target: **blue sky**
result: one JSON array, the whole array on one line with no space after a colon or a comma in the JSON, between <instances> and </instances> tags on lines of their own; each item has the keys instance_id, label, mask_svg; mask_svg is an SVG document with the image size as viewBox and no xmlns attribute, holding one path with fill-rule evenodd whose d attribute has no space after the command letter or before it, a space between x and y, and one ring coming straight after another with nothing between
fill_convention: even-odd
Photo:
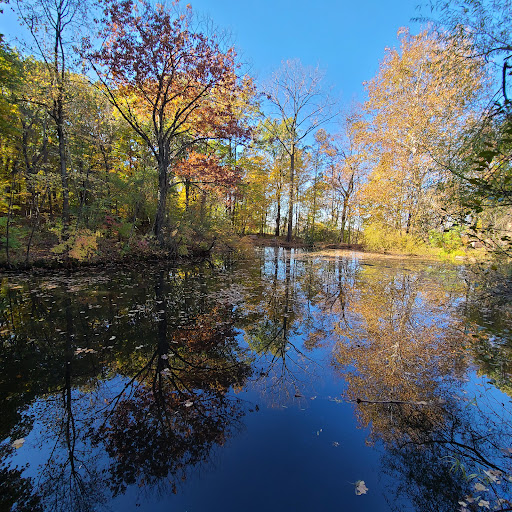
<instances>
[{"instance_id":1,"label":"blue sky","mask_svg":"<svg viewBox=\"0 0 512 512\"><path fill-rule=\"evenodd\" d=\"M267 78L273 70L278 68L283 60L298 58L306 65L319 66L326 71L326 81L334 87L346 105L356 96L360 100L364 99L362 82L373 77L383 56L385 47L397 46L397 30L403 26L409 26L412 33L418 33L420 24L410 21L419 14L416 8L419 0L320 0L316 2L301 0L190 0L193 10L210 16L217 25L232 32L233 39L244 60L252 64L251 72L259 81Z\"/></svg>"},{"instance_id":2,"label":"blue sky","mask_svg":"<svg viewBox=\"0 0 512 512\"><path fill-rule=\"evenodd\" d=\"M304 0L183 0L183 4L190 2L195 13L208 15L218 27L229 31L243 61L250 65L250 72L258 80L264 80L287 59L299 58L304 65L320 66L326 73L326 82L334 87L336 94L346 106L355 98L360 101L364 99L363 81L368 80L374 76L386 47L397 46L396 33L401 26L411 26L411 32L417 33L420 25L410 20L419 14L416 7L420 0L320 0L316 3ZM14 14L9 13L8 4L0 18L0 32L5 34L7 41L12 40L19 32Z\"/></svg>"}]
</instances>

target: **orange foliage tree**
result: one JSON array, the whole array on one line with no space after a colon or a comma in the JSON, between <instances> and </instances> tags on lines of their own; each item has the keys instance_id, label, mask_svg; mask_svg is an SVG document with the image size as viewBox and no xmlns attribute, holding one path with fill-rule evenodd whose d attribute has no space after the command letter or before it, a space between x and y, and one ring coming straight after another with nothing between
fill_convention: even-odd
<instances>
[{"instance_id":1,"label":"orange foliage tree","mask_svg":"<svg viewBox=\"0 0 512 512\"><path fill-rule=\"evenodd\" d=\"M204 152L200 152L195 150L189 150L183 160L177 164L174 170L176 176L181 179L185 187L185 210L188 211L190 202L190 192L192 186L201 189L204 198L207 190L223 187L227 190L232 190L240 183L241 179L240 169L235 166L224 166L211 147Z\"/></svg>"},{"instance_id":2,"label":"orange foliage tree","mask_svg":"<svg viewBox=\"0 0 512 512\"><path fill-rule=\"evenodd\" d=\"M247 131L241 126L239 99L245 97L241 90L249 84L237 76L236 54L233 49L223 50L216 36L210 37L192 27L192 15L190 5L181 11L177 1L167 8L159 4L154 6L145 0L106 0L100 35L104 42L100 49L92 50L90 44L86 44L86 54L98 76L106 95L125 120L144 142L153 156L158 173L158 201L153 233L160 243L164 242L167 195L174 176L172 165L182 159L187 150L198 143L209 140L243 136Z\"/></svg>"}]
</instances>

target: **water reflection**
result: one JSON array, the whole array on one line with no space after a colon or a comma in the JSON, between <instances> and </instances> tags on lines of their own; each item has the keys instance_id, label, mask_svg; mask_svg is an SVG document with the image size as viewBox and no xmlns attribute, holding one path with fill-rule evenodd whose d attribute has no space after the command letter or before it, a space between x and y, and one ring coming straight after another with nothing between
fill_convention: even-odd
<instances>
[{"instance_id":1,"label":"water reflection","mask_svg":"<svg viewBox=\"0 0 512 512\"><path fill-rule=\"evenodd\" d=\"M494 384L510 396L512 396L512 306L512 281L510 277L510 269L488 269L484 272L472 269L468 269L465 276L467 283L468 292L466 300L460 305L461 312L472 326L472 341L471 345L481 374L488 376Z\"/></svg>"},{"instance_id":2,"label":"water reflection","mask_svg":"<svg viewBox=\"0 0 512 512\"><path fill-rule=\"evenodd\" d=\"M281 406L287 403L289 398L302 398L320 370L317 363L306 353L314 347L303 342L303 336L311 330L311 317L308 307L310 303L304 295L301 285L305 275L314 283L314 274L306 270L301 261L296 258L293 251L286 251L277 247L262 261L258 293L252 293L244 299L250 311L257 311L256 315L252 314L244 324L245 340L256 356L256 363L263 367L260 377L260 392L264 393L272 406Z\"/></svg>"},{"instance_id":3,"label":"water reflection","mask_svg":"<svg viewBox=\"0 0 512 512\"><path fill-rule=\"evenodd\" d=\"M418 414L421 418L421 424L429 423L433 426L444 421L437 404L456 388L468 365L468 357L463 348L464 336L462 327L448 320L444 315L453 305L453 296L438 287L424 273L394 272L390 275L371 265L358 273L356 280L356 298L349 303L348 312L335 324L334 332L339 338L335 348L335 359L348 385L344 395L347 399L361 403L369 403L373 407L358 407L358 417L363 426L369 426L381 437L392 435L396 428L400 428L402 415L410 422ZM409 435L412 439L416 432L412 429Z\"/></svg>"},{"instance_id":4,"label":"water reflection","mask_svg":"<svg viewBox=\"0 0 512 512\"><path fill-rule=\"evenodd\" d=\"M246 411L244 405L227 391L242 386L252 371L235 338L233 309L229 303L207 301L204 291L205 275L186 272L171 274L161 270L153 274L152 294L146 281L132 275L113 283L101 278L92 286L75 278L58 283L43 279L37 292L26 293L24 286L5 286L2 293L10 299L3 313L3 328L10 336L3 342L12 353L2 359L3 385L11 386L5 402L11 415L2 417L3 438L22 439L36 426L40 434L38 444L43 451L36 493L30 496L31 481L25 478L26 509L34 509L37 500L48 510L90 510L125 490L128 485L150 486L166 484L174 492L192 467L207 460L213 447L224 443L231 433L240 428L239 421ZM11 468L3 496L13 495L9 507L15 504L16 487L20 488L20 473ZM4 444L4 461L12 454L13 448ZM23 385L13 391L12 384L22 380ZM48 293L49 289L59 290L60 294Z\"/></svg>"},{"instance_id":5,"label":"water reflection","mask_svg":"<svg viewBox=\"0 0 512 512\"><path fill-rule=\"evenodd\" d=\"M391 273L374 266L365 266L355 275L344 296L350 295L348 307L343 307L333 329L338 338L334 352L335 362L347 385L342 398L356 403L356 414L360 425L370 430L370 439L384 441L389 450L384 465L402 484L395 491L407 494L418 510L454 510L460 507L459 502L482 507L492 504L501 507L509 491L502 477L512 472L509 448L512 424L503 402L491 409L485 390L476 389L469 399L464 388L465 376L471 366L471 356L467 348L472 342L466 319L447 314L455 310L460 300L460 286L440 286L430 271L410 271L394 269Z\"/></svg>"},{"instance_id":6,"label":"water reflection","mask_svg":"<svg viewBox=\"0 0 512 512\"><path fill-rule=\"evenodd\" d=\"M302 470L323 474L322 483L355 458L348 445L355 425L364 430L369 447L360 448L356 456L376 464L380 457L381 471L392 485L381 489L382 497L365 509L362 496L352 509L439 511L508 508L508 478L512 474L510 404L494 387L495 383L508 392L508 324L491 321L499 307L482 299L482 288L462 279L460 269L432 264L370 259L354 255L312 254L273 248L260 252L253 261L231 266L163 268L67 275L3 278L0 294L0 408L0 508L8 510L91 510L106 507L132 489L160 491L163 496L186 494L188 482L199 467L210 472L210 460L224 445L248 432L248 443L265 446L276 425L286 425L286 437L299 438L297 452L308 454ZM340 499L339 482L322 506L329 511ZM310 440L321 441L322 428L338 433L321 449ZM258 432L249 416L262 417ZM14 440L26 441L19 451L12 446ZM246 414L259 409L254 402L264 404L259 415ZM267 453L264 459L275 462L275 453ZM144 505L153 508L149 492ZM353 482L365 475L344 478ZM369 491L378 494L375 482ZM266 468L254 468L264 475Z\"/></svg>"}]
</instances>

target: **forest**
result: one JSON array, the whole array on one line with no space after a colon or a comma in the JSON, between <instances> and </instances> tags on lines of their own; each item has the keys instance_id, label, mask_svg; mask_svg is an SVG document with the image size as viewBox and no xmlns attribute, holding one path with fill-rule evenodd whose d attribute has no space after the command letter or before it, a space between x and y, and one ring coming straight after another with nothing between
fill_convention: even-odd
<instances>
[{"instance_id":1,"label":"forest","mask_svg":"<svg viewBox=\"0 0 512 512\"><path fill-rule=\"evenodd\" d=\"M273 2L278 25L291 4L307 27L314 11L321 23L301 38L322 58L318 35L332 16L340 43L331 53L346 74L356 74L340 40L356 45L336 24L344 17L377 46L380 57L361 86L362 100L342 101L326 70L300 51L261 77L250 65L242 45L211 17L177 0L0 0L0 20L17 19L20 26L1 25L0 47L0 511L23 512L159 511L268 512L278 511L441 512L512 511L512 78L512 0L424 0L411 24L396 31L406 1L369 2L349 16L351 2L331 0L304 11L305 0ZM270 2L212 1L221 21L223 8L245 18L281 61L275 40L256 22ZM389 9L390 20L374 16L386 29L386 38L376 38L367 10Z\"/></svg>"},{"instance_id":2,"label":"forest","mask_svg":"<svg viewBox=\"0 0 512 512\"><path fill-rule=\"evenodd\" d=\"M249 75L228 38L178 0L165 6L145 0L103 0L100 4L81 0L11 0L2 9L14 9L30 38L18 47L7 43L5 33L0 46L0 254L2 266L60 265L161 256L173 258L209 255L212 250L237 250L244 238L288 246L362 247L371 251L455 258L508 257L512 233L511 200L512 105L509 97L512 49L509 1L488 3L475 0L432 3L417 35L404 28L397 33L396 46L384 49L377 74L364 84L366 101L344 105L331 94L326 73L292 58L260 83Z\"/></svg>"}]
</instances>

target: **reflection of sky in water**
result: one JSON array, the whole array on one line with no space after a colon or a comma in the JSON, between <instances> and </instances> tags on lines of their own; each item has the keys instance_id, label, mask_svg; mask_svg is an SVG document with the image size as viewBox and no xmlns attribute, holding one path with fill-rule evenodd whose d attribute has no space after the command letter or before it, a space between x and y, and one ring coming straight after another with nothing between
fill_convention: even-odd
<instances>
[{"instance_id":1,"label":"reflection of sky in water","mask_svg":"<svg viewBox=\"0 0 512 512\"><path fill-rule=\"evenodd\" d=\"M1 362L10 376L8 365L17 365L31 387L31 373L44 380L44 365L51 366L53 388L43 395L36 393L22 416L35 418L25 437L25 445L4 459L10 464L29 465L22 476L33 477L35 487L45 480L64 486L70 470L69 450L72 445L77 471L86 485L76 492L90 493L88 506L116 510L238 511L243 510L356 510L360 511L417 510L448 510L474 486L454 470L446 435L462 445L466 434L488 436L481 454L509 467L510 461L502 450L510 447L510 398L474 371L471 360L454 349L453 364L444 344L465 343L464 290L457 268L430 263L374 258L358 254L326 255L269 248L259 251L257 261L213 269L208 266L100 275L90 279L85 274L52 279L21 280L20 288L3 289L4 312L16 313L15 331L21 353L10 351ZM149 443L165 443L171 424L183 438L197 443L181 453L179 443L161 460L179 464L179 482L169 475L128 478L136 456L124 442L128 439L144 453L159 455L132 436L139 430ZM64 394L54 387L61 386L67 359L71 365L68 400L73 422L67 424ZM402 442L417 434L418 438L444 442L421 450ZM109 486L114 468L126 486L114 498ZM484 466L469 457L457 452L467 470L482 473ZM22 359L27 338L35 340L39 357ZM389 344L404 344L398 362L388 359ZM364 480L369 494L357 496L354 491L357 480ZM425 359L417 374L409 367L413 357ZM99 425L114 421L110 429L106 438ZM158 436L143 429L164 428ZM26 291L39 285L42 291L31 295ZM9 391L21 399L20 386ZM61 476L51 469L66 466ZM434 434L424 431L432 420ZM122 423L126 422L126 439L122 439ZM11 424L13 435L24 430ZM249 362L253 368L250 376L244 369ZM400 403L380 403L383 397ZM435 478L445 477L444 489ZM429 494L423 505L417 497ZM369 403L350 403L357 398ZM142 461L148 470L152 461Z\"/></svg>"}]
</instances>

